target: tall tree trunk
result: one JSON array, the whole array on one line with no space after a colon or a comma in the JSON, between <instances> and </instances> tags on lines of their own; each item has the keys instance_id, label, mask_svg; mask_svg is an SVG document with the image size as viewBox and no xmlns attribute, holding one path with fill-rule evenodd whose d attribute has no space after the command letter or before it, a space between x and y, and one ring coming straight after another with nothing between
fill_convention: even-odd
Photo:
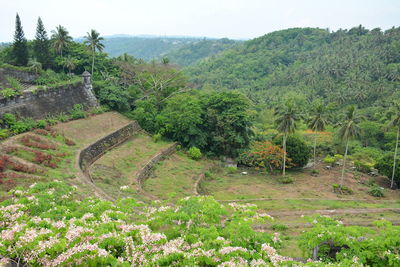
<instances>
[{"instance_id":1,"label":"tall tree trunk","mask_svg":"<svg viewBox=\"0 0 400 267\"><path fill-rule=\"evenodd\" d=\"M315 132L314 141L314 151L313 153L314 157L314 161L313 168L315 171L316 161L316 145L317 135Z\"/></svg>"},{"instance_id":2,"label":"tall tree trunk","mask_svg":"<svg viewBox=\"0 0 400 267\"><path fill-rule=\"evenodd\" d=\"M342 172L340 184L342 187L343 183L345 168L346 161L348 150L349 139L347 137L346 144L345 154L344 156L343 163Z\"/></svg>"},{"instance_id":3,"label":"tall tree trunk","mask_svg":"<svg viewBox=\"0 0 400 267\"><path fill-rule=\"evenodd\" d=\"M397 154L399 139L400 130L400 126L398 126L397 129L397 134L395 150L394 154L393 167L392 175L391 180L391 188L393 188L394 183L394 179L396 168L396 162Z\"/></svg>"},{"instance_id":4,"label":"tall tree trunk","mask_svg":"<svg viewBox=\"0 0 400 267\"><path fill-rule=\"evenodd\" d=\"M286 160L286 143L287 135L286 133L283 137L283 148L284 152L283 165L282 175L283 177L285 176Z\"/></svg>"},{"instance_id":5,"label":"tall tree trunk","mask_svg":"<svg viewBox=\"0 0 400 267\"><path fill-rule=\"evenodd\" d=\"M92 79L93 79L94 65L95 55L95 51L91 52L93 53L92 56L92 73L91 71Z\"/></svg>"}]
</instances>

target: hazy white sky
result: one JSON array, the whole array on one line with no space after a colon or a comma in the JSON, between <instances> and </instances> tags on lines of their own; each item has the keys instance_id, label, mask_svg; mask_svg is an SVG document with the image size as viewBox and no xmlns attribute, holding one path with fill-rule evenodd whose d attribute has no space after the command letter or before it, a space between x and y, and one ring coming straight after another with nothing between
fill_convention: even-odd
<instances>
[{"instance_id":1,"label":"hazy white sky","mask_svg":"<svg viewBox=\"0 0 400 267\"><path fill-rule=\"evenodd\" d=\"M253 38L277 30L295 27L313 27L328 28L335 30L342 28L349 28L361 24L370 29L377 27L387 29L400 24L400 0L62 0L0 0L0 41L11 41L13 37L16 13L18 12L21 18L26 37L32 39L35 33L37 19L40 15L48 32L60 24L66 27L73 37L83 36L92 28L98 30L102 35L123 34L182 35L216 37L243 38Z\"/></svg>"}]
</instances>

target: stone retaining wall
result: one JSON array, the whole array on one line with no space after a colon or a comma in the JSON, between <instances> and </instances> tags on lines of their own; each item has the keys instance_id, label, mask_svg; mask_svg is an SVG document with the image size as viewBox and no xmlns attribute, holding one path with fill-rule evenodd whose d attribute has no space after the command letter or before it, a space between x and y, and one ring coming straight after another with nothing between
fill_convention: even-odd
<instances>
[{"instance_id":1,"label":"stone retaining wall","mask_svg":"<svg viewBox=\"0 0 400 267\"><path fill-rule=\"evenodd\" d=\"M15 78L24 83L32 83L36 80L39 75L32 72L29 72L18 70L6 68L0 68L0 82L5 80L6 75L7 76L10 76Z\"/></svg>"},{"instance_id":2,"label":"stone retaining wall","mask_svg":"<svg viewBox=\"0 0 400 267\"><path fill-rule=\"evenodd\" d=\"M158 153L154 156L137 172L136 177L136 181L138 185L138 189L139 191L143 191L143 184L145 181L149 176L150 175L155 164L162 160L166 157L174 153L176 149L177 143L175 143L170 146L164 150Z\"/></svg>"},{"instance_id":3,"label":"stone retaining wall","mask_svg":"<svg viewBox=\"0 0 400 267\"><path fill-rule=\"evenodd\" d=\"M84 149L80 152L78 161L80 169L85 173L86 173L88 166L103 155L107 151L116 146L127 140L128 138L142 130L139 125L136 121L131 123L104 137L98 140Z\"/></svg>"}]
</instances>

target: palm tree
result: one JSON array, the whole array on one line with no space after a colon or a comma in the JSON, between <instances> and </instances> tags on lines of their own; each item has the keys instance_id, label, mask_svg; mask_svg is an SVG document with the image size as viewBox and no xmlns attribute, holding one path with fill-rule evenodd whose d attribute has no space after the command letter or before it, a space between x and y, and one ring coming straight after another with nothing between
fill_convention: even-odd
<instances>
[{"instance_id":1,"label":"palm tree","mask_svg":"<svg viewBox=\"0 0 400 267\"><path fill-rule=\"evenodd\" d=\"M394 183L394 179L396 168L396 162L398 146L399 142L400 126L400 103L394 103L393 110L394 108L394 113L395 113L392 120L390 122L388 126L397 128L397 133L395 149L393 163L393 168L391 180L391 188L393 188Z\"/></svg>"},{"instance_id":2,"label":"palm tree","mask_svg":"<svg viewBox=\"0 0 400 267\"><path fill-rule=\"evenodd\" d=\"M288 135L293 133L296 131L297 127L296 122L302 117L298 113L293 104L289 102L290 103L286 103L286 105L279 109L275 110L275 111L274 115L278 118L276 118L275 122L277 126L277 130L283 134L283 145L284 155L282 172L282 176L285 176L286 160L286 143Z\"/></svg>"},{"instance_id":3,"label":"palm tree","mask_svg":"<svg viewBox=\"0 0 400 267\"><path fill-rule=\"evenodd\" d=\"M65 67L69 70L69 74L71 75L71 71L75 69L78 62L77 61L74 57L73 59L70 55L68 57L64 58L62 63L63 65L63 67Z\"/></svg>"},{"instance_id":4,"label":"palm tree","mask_svg":"<svg viewBox=\"0 0 400 267\"><path fill-rule=\"evenodd\" d=\"M35 59L31 59L30 61L29 59L28 65L37 75L42 69L42 64Z\"/></svg>"},{"instance_id":5,"label":"palm tree","mask_svg":"<svg viewBox=\"0 0 400 267\"><path fill-rule=\"evenodd\" d=\"M53 46L56 51L56 52L60 53L60 56L63 57L63 51L68 45L72 40L72 38L73 37L69 36L69 33L64 26L58 25L60 26L57 26L55 32L53 29L52 34Z\"/></svg>"},{"instance_id":6,"label":"palm tree","mask_svg":"<svg viewBox=\"0 0 400 267\"><path fill-rule=\"evenodd\" d=\"M346 146L345 153L343 161L342 172L340 184L341 185L343 184L343 180L344 176L345 166L348 150L349 141L352 139L357 138L360 134L360 129L358 125L357 125L361 119L361 117L357 115L355 106L350 106L347 111L345 115L345 121L342 126L339 130L339 135L340 139L346 142Z\"/></svg>"},{"instance_id":7,"label":"palm tree","mask_svg":"<svg viewBox=\"0 0 400 267\"><path fill-rule=\"evenodd\" d=\"M314 132L314 151L313 149L314 163L313 167L315 170L316 160L316 148L317 132L321 132L325 130L325 128L328 123L328 122L325 116L326 112L326 106L322 103L318 103L315 107L313 113L313 117L310 122L309 124L309 128Z\"/></svg>"},{"instance_id":8,"label":"palm tree","mask_svg":"<svg viewBox=\"0 0 400 267\"><path fill-rule=\"evenodd\" d=\"M100 53L104 48L104 45L100 42L105 39L102 37L100 37L100 35L97 31L92 29L90 33L88 32L86 37L85 35L86 41L85 39L85 44L87 44L92 53L92 70L91 74L93 75L94 67L95 53L97 49Z\"/></svg>"}]
</instances>

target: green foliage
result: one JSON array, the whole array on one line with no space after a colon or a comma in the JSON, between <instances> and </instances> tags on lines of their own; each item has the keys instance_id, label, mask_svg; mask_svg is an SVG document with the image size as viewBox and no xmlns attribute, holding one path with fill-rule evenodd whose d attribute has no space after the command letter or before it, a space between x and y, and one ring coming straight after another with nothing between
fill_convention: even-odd
<instances>
[{"instance_id":1,"label":"green foliage","mask_svg":"<svg viewBox=\"0 0 400 267\"><path fill-rule=\"evenodd\" d=\"M326 266L329 263L336 263L340 266L396 266L400 264L400 261L398 257L399 249L398 245L400 241L399 233L400 227L394 226L389 222L384 220L375 222L375 229L365 227L353 226L344 226L341 221L336 221L330 218L322 216L318 216L317 218L308 218L313 225L312 229L306 231L300 238L300 246L303 250L306 256L310 256L314 247L320 245L324 242L330 241L334 244L332 245L343 248L336 254L336 258L331 258L328 254L329 250L325 249L321 249L318 256Z\"/></svg>"},{"instance_id":2,"label":"green foliage","mask_svg":"<svg viewBox=\"0 0 400 267\"><path fill-rule=\"evenodd\" d=\"M371 186L367 192L371 195L375 197L384 197L383 187L382 189L381 187L377 185L372 185L374 186Z\"/></svg>"},{"instance_id":3,"label":"green foliage","mask_svg":"<svg viewBox=\"0 0 400 267\"><path fill-rule=\"evenodd\" d=\"M44 68L46 68L50 67L50 62L52 58L52 55L50 51L50 42L48 38L47 33L45 29L42 21L40 17L38 19L36 31L35 39L33 43L33 48L34 56L38 62L40 62Z\"/></svg>"},{"instance_id":4,"label":"green foliage","mask_svg":"<svg viewBox=\"0 0 400 267\"><path fill-rule=\"evenodd\" d=\"M306 95L308 99L322 98L327 103L338 103L340 108L350 104L356 104L363 108L376 104L380 106L395 98L398 79L398 41L400 33L400 28L389 29L385 32L378 30L371 30L364 34L357 35L350 33L355 29L330 32L326 30L313 28L295 28L275 32L244 42L236 47L224 51L218 56L189 67L187 71L190 75L192 81L200 87L206 88L211 87L218 89L237 89L244 92L257 103L267 103L274 106L280 103L289 92Z\"/></svg>"},{"instance_id":5,"label":"green foliage","mask_svg":"<svg viewBox=\"0 0 400 267\"><path fill-rule=\"evenodd\" d=\"M2 97L7 98L11 98L20 94L19 92L12 88L6 88L1 90L0 89L0 93Z\"/></svg>"},{"instance_id":6,"label":"green foliage","mask_svg":"<svg viewBox=\"0 0 400 267\"><path fill-rule=\"evenodd\" d=\"M354 165L358 171L365 173L367 173L371 172L373 167L374 167L374 164L372 163L356 160L355 162L354 160Z\"/></svg>"},{"instance_id":7,"label":"green foliage","mask_svg":"<svg viewBox=\"0 0 400 267\"><path fill-rule=\"evenodd\" d=\"M132 99L126 90L121 87L105 81L97 81L93 83L94 90L101 104L106 106L113 110L124 111L128 111L130 108L130 102Z\"/></svg>"},{"instance_id":8,"label":"green foliage","mask_svg":"<svg viewBox=\"0 0 400 267\"><path fill-rule=\"evenodd\" d=\"M283 177L279 177L278 180L280 183L285 184L290 184L294 183L295 179L293 177L286 175Z\"/></svg>"},{"instance_id":9,"label":"green foliage","mask_svg":"<svg viewBox=\"0 0 400 267\"><path fill-rule=\"evenodd\" d=\"M289 227L287 225L283 224L274 224L273 226L272 224L272 229L275 231L286 231Z\"/></svg>"},{"instance_id":10,"label":"green foliage","mask_svg":"<svg viewBox=\"0 0 400 267\"><path fill-rule=\"evenodd\" d=\"M195 147L191 147L188 151L188 153L189 157L195 160L197 160L201 158L202 156L201 150L199 148Z\"/></svg>"},{"instance_id":11,"label":"green foliage","mask_svg":"<svg viewBox=\"0 0 400 267\"><path fill-rule=\"evenodd\" d=\"M156 134L155 133L152 137L152 140L156 143L160 141L161 141L162 137L163 136L159 133Z\"/></svg>"},{"instance_id":12,"label":"green foliage","mask_svg":"<svg viewBox=\"0 0 400 267\"><path fill-rule=\"evenodd\" d=\"M28 62L28 56L29 58L28 50L27 41L24 35L19 15L18 14L16 15L15 30L12 54L15 60L15 64L18 66L26 66Z\"/></svg>"},{"instance_id":13,"label":"green foliage","mask_svg":"<svg viewBox=\"0 0 400 267\"><path fill-rule=\"evenodd\" d=\"M308 162L311 156L311 148L307 145L303 139L297 136L291 136L293 135L287 137L286 144L287 157L291 159L291 164L296 167L301 167L305 166ZM281 146L282 144L282 136L278 136L278 137L274 139L274 143Z\"/></svg>"},{"instance_id":14,"label":"green foliage","mask_svg":"<svg viewBox=\"0 0 400 267\"><path fill-rule=\"evenodd\" d=\"M71 111L70 112L72 119L76 119L85 118L87 115L83 108L84 107L80 104L75 104Z\"/></svg>"},{"instance_id":15,"label":"green foliage","mask_svg":"<svg viewBox=\"0 0 400 267\"><path fill-rule=\"evenodd\" d=\"M394 155L393 153L389 153L385 155L375 164L375 168L378 169L379 173L386 176L390 178L392 177L393 165L393 161ZM394 180L397 184L399 187L400 183L400 157L398 156L397 158L395 171Z\"/></svg>"},{"instance_id":16,"label":"green foliage","mask_svg":"<svg viewBox=\"0 0 400 267\"><path fill-rule=\"evenodd\" d=\"M226 172L229 174L233 174L237 172L237 167L233 166L227 166L229 167L225 167Z\"/></svg>"},{"instance_id":17,"label":"green foliage","mask_svg":"<svg viewBox=\"0 0 400 267\"><path fill-rule=\"evenodd\" d=\"M6 80L10 87L14 89L15 91L20 92L22 89L21 83L16 79L10 76L6 76Z\"/></svg>"},{"instance_id":18,"label":"green foliage","mask_svg":"<svg viewBox=\"0 0 400 267\"><path fill-rule=\"evenodd\" d=\"M2 140L8 138L10 134L9 135L9 130L7 129L0 129L0 140Z\"/></svg>"},{"instance_id":19,"label":"green foliage","mask_svg":"<svg viewBox=\"0 0 400 267\"><path fill-rule=\"evenodd\" d=\"M48 69L40 74L40 75L35 81L36 84L39 85L45 85L47 86L59 83L64 81L68 81L69 79L68 75L67 75L64 73L57 73L50 69Z\"/></svg>"},{"instance_id":20,"label":"green foliage","mask_svg":"<svg viewBox=\"0 0 400 267\"><path fill-rule=\"evenodd\" d=\"M334 193L338 194L342 194L349 195L353 194L353 190L350 188L346 186L337 184L333 184L332 186L333 190Z\"/></svg>"}]
</instances>

